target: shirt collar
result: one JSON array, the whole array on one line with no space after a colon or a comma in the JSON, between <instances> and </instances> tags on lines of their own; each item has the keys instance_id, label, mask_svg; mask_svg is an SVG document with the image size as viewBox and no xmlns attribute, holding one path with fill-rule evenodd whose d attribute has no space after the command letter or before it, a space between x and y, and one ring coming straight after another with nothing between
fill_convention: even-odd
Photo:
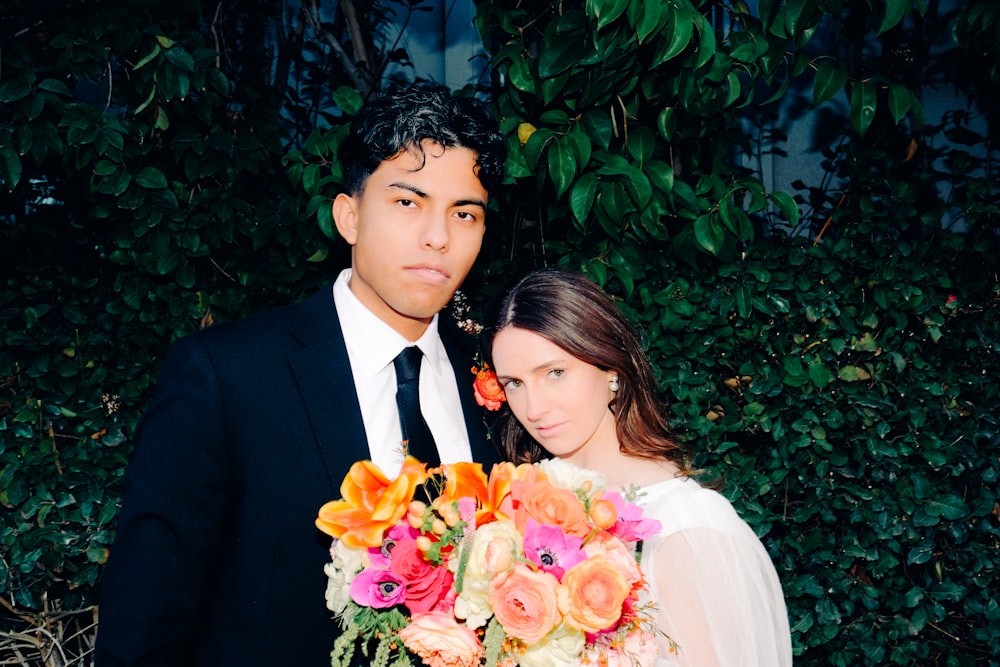
<instances>
[{"instance_id":1,"label":"shirt collar","mask_svg":"<svg viewBox=\"0 0 1000 667\"><path fill-rule=\"evenodd\" d=\"M365 307L349 287L351 269L343 269L333 286L334 298L344 337L353 367L369 378L374 376L390 365L402 349L412 344ZM441 360L438 327L439 314L435 314L422 336L414 344L420 348L433 368L437 369Z\"/></svg>"}]
</instances>

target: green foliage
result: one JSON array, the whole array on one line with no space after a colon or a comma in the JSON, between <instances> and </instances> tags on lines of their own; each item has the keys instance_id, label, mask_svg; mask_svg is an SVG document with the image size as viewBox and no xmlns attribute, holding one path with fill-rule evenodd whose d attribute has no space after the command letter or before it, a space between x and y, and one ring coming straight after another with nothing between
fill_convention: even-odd
<instances>
[{"instance_id":1,"label":"green foliage","mask_svg":"<svg viewBox=\"0 0 1000 667\"><path fill-rule=\"evenodd\" d=\"M985 3L940 20L909 0L862 4L760 2L756 16L743 3L644 3L627 0L579 2L481 2L477 21L504 84L493 99L510 138L512 184L501 205L513 224L488 270L491 292L532 266L555 264L583 270L616 296L643 333L679 434L709 479L717 479L769 548L785 587L798 665L994 665L999 608L994 598L1000 558L998 390L990 380L1000 369L1000 284L997 277L997 188L987 136L972 125L977 107L948 112L937 126L924 123L922 90L960 51L911 53L905 73L894 59L912 44L933 43L953 25L961 45L982 44L996 33L970 27L973 15L996 23ZM807 105L841 104L837 141L823 152L824 181L792 183L795 193L768 191L754 169L768 150L782 150L780 133L767 132L786 93L804 95ZM969 98L980 99L985 89L969 87Z\"/></svg>"}]
</instances>

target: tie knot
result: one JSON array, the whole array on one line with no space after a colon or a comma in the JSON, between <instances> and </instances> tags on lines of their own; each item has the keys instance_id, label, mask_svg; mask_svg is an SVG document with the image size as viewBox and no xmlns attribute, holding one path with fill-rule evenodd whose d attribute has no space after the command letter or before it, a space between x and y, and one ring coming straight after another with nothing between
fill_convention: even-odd
<instances>
[{"instance_id":1,"label":"tie knot","mask_svg":"<svg viewBox=\"0 0 1000 667\"><path fill-rule=\"evenodd\" d=\"M419 376L420 366L423 354L421 350L416 346L408 346L403 349L393 361L397 378L397 384L408 382L418 381Z\"/></svg>"}]
</instances>

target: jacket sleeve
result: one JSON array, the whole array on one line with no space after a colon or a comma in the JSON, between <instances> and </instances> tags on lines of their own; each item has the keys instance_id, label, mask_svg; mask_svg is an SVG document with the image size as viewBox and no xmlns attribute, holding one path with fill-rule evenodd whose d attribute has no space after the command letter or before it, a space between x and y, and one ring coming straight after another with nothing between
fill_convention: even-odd
<instances>
[{"instance_id":1,"label":"jacket sleeve","mask_svg":"<svg viewBox=\"0 0 1000 667\"><path fill-rule=\"evenodd\" d=\"M194 664L203 619L206 615L211 586L221 561L220 549L232 494L222 396L212 362L198 335L175 342L166 359L153 401L141 419L136 434L134 452L123 481L123 504L117 523L117 534L102 576L100 591L100 617L95 662L100 667Z\"/></svg>"}]
</instances>

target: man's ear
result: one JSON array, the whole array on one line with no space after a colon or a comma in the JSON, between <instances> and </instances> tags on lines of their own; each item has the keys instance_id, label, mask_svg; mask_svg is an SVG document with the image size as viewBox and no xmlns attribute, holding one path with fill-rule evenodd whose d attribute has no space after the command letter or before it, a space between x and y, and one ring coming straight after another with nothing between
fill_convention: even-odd
<instances>
[{"instance_id":1,"label":"man's ear","mask_svg":"<svg viewBox=\"0 0 1000 667\"><path fill-rule=\"evenodd\" d=\"M346 242L351 246L355 245L357 237L357 209L358 201L352 196L342 193L336 196L332 205L332 213L335 224L339 233Z\"/></svg>"}]
</instances>

